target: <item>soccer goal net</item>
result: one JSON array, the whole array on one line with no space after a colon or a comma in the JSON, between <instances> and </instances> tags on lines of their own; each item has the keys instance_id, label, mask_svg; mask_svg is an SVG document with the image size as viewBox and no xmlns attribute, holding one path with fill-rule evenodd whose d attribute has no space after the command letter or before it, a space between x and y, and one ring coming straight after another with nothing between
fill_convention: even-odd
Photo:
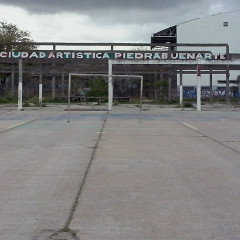
<instances>
[{"instance_id":1,"label":"soccer goal net","mask_svg":"<svg viewBox=\"0 0 240 240\"><path fill-rule=\"evenodd\" d=\"M112 110L113 103L113 99L123 100L127 100L129 97L121 97L121 95L118 97L114 97L114 85L118 85L118 89L123 95L131 86L135 87L133 83L137 81L140 85L139 96L139 105L140 111L142 108L142 103L143 81L143 76L137 75L121 75L99 74L95 74L73 73L69 73L68 92L68 121L70 121L70 107L71 101L80 101L88 99L86 96L88 91L93 91L90 86L86 85L86 79L90 80L89 82L93 81L93 82L98 90L95 94L95 98L104 99L100 96L96 96L96 94L104 95L104 89L107 89L106 93L107 97L108 111ZM72 92L73 88L79 88L76 95L76 90L73 97ZM102 85L102 80L106 81L107 87ZM73 79L75 84L73 86ZM77 84L75 83L79 83L79 85ZM85 85L84 83L85 80Z\"/></svg>"}]
</instances>

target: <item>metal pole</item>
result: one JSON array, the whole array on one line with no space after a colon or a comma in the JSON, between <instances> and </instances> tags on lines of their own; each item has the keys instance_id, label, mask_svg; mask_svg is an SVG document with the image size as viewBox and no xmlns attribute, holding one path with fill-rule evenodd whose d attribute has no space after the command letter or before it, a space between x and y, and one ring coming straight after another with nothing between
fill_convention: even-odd
<instances>
[{"instance_id":1,"label":"metal pole","mask_svg":"<svg viewBox=\"0 0 240 240\"><path fill-rule=\"evenodd\" d=\"M213 102L213 84L212 86L213 80L213 76L212 69L210 69L210 102Z\"/></svg>"},{"instance_id":2,"label":"metal pole","mask_svg":"<svg viewBox=\"0 0 240 240\"><path fill-rule=\"evenodd\" d=\"M14 80L15 76L14 72L12 72L11 77L11 96L14 97Z\"/></svg>"},{"instance_id":3,"label":"metal pole","mask_svg":"<svg viewBox=\"0 0 240 240\"><path fill-rule=\"evenodd\" d=\"M70 123L70 102L71 88L71 73L69 73L69 77L68 88L68 121L66 122Z\"/></svg>"},{"instance_id":4,"label":"metal pole","mask_svg":"<svg viewBox=\"0 0 240 240\"><path fill-rule=\"evenodd\" d=\"M197 111L200 112L201 110L201 66L199 64L199 59L197 59Z\"/></svg>"},{"instance_id":5,"label":"metal pole","mask_svg":"<svg viewBox=\"0 0 240 240\"><path fill-rule=\"evenodd\" d=\"M156 101L157 97L157 92L156 85L154 87L154 98ZM155 74L154 83L155 85L157 81L157 71L155 68Z\"/></svg>"},{"instance_id":6,"label":"metal pole","mask_svg":"<svg viewBox=\"0 0 240 240\"><path fill-rule=\"evenodd\" d=\"M171 92L171 87L172 89L171 82L171 78L172 80L171 75L170 73L168 76L168 100L170 103L172 99Z\"/></svg>"},{"instance_id":7,"label":"metal pole","mask_svg":"<svg viewBox=\"0 0 240 240\"><path fill-rule=\"evenodd\" d=\"M22 67L23 69L22 64L22 59L19 59L19 76L18 91L18 110L21 111L23 110L22 105L22 77L23 71Z\"/></svg>"},{"instance_id":8,"label":"metal pole","mask_svg":"<svg viewBox=\"0 0 240 240\"><path fill-rule=\"evenodd\" d=\"M197 58L197 111L200 112L201 110L201 67L200 63L202 60L202 58Z\"/></svg>"},{"instance_id":9,"label":"metal pole","mask_svg":"<svg viewBox=\"0 0 240 240\"><path fill-rule=\"evenodd\" d=\"M142 102L143 88L143 76L141 76L141 82L140 95L140 110L142 110Z\"/></svg>"},{"instance_id":10,"label":"metal pole","mask_svg":"<svg viewBox=\"0 0 240 240\"><path fill-rule=\"evenodd\" d=\"M230 102L230 84L229 77L230 79L229 68L229 64L226 68L226 103L229 104ZM230 58L230 48L228 44L227 43L226 50L226 59L229 60Z\"/></svg>"},{"instance_id":11,"label":"metal pole","mask_svg":"<svg viewBox=\"0 0 240 240\"><path fill-rule=\"evenodd\" d=\"M179 92L180 98L180 106L183 106L183 77L182 70L180 70L180 94Z\"/></svg>"},{"instance_id":12,"label":"metal pole","mask_svg":"<svg viewBox=\"0 0 240 240\"><path fill-rule=\"evenodd\" d=\"M112 109L113 95L113 91L112 76L112 60L109 60L108 63L108 76L109 74L108 79L108 111L111 111Z\"/></svg>"},{"instance_id":13,"label":"metal pole","mask_svg":"<svg viewBox=\"0 0 240 240\"><path fill-rule=\"evenodd\" d=\"M140 90L140 102L139 106L140 108L139 119L139 123L143 122L142 121L142 102L143 88L143 76L141 76L140 79L141 83Z\"/></svg>"},{"instance_id":14,"label":"metal pole","mask_svg":"<svg viewBox=\"0 0 240 240\"><path fill-rule=\"evenodd\" d=\"M40 72L39 79L39 106L42 107L42 94L43 96L42 91L42 72Z\"/></svg>"},{"instance_id":15,"label":"metal pole","mask_svg":"<svg viewBox=\"0 0 240 240\"><path fill-rule=\"evenodd\" d=\"M230 78L229 70L229 66L227 66L226 73L226 103L229 104L230 102L230 85L229 76Z\"/></svg>"},{"instance_id":16,"label":"metal pole","mask_svg":"<svg viewBox=\"0 0 240 240\"><path fill-rule=\"evenodd\" d=\"M64 76L65 76L63 72L62 74L62 98L63 100L65 96L63 95L65 95L64 92Z\"/></svg>"},{"instance_id":17,"label":"metal pole","mask_svg":"<svg viewBox=\"0 0 240 240\"><path fill-rule=\"evenodd\" d=\"M197 111L200 112L201 110L201 76L197 76Z\"/></svg>"},{"instance_id":18,"label":"metal pole","mask_svg":"<svg viewBox=\"0 0 240 240\"><path fill-rule=\"evenodd\" d=\"M114 97L113 88L113 79L112 79L111 83L110 87L111 85L111 109L112 111L113 101L113 95Z\"/></svg>"},{"instance_id":19,"label":"metal pole","mask_svg":"<svg viewBox=\"0 0 240 240\"><path fill-rule=\"evenodd\" d=\"M52 77L52 100L55 100L56 96L56 78L54 74Z\"/></svg>"}]
</instances>

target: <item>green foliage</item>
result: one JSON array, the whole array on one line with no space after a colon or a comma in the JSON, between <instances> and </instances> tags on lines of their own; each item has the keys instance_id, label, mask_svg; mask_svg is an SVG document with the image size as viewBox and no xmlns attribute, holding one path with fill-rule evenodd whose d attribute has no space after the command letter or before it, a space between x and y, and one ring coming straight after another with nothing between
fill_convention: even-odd
<instances>
[{"instance_id":1,"label":"green foliage","mask_svg":"<svg viewBox=\"0 0 240 240\"><path fill-rule=\"evenodd\" d=\"M103 97L108 95L108 86L107 81L106 83L103 79L99 78L95 78L88 81L88 87L91 89L87 92L87 96L94 97Z\"/></svg>"},{"instance_id":2,"label":"green foliage","mask_svg":"<svg viewBox=\"0 0 240 240\"><path fill-rule=\"evenodd\" d=\"M31 40L30 32L21 30L15 25L10 23L8 23L5 21L0 21L0 51L13 51L17 50L21 51L28 50L36 49L36 46L32 45L23 46L19 45L14 45L11 43L15 42L20 43L24 43L33 42L32 38Z\"/></svg>"},{"instance_id":3,"label":"green foliage","mask_svg":"<svg viewBox=\"0 0 240 240\"><path fill-rule=\"evenodd\" d=\"M52 97L44 97L43 99L43 103L55 103L57 104L60 103L58 104L65 103L67 102L67 99L58 98L52 99Z\"/></svg>"},{"instance_id":4,"label":"green foliage","mask_svg":"<svg viewBox=\"0 0 240 240\"><path fill-rule=\"evenodd\" d=\"M9 95L3 95L5 96L1 96L0 99L0 104L10 104L17 103L17 97L13 97Z\"/></svg>"},{"instance_id":5,"label":"green foliage","mask_svg":"<svg viewBox=\"0 0 240 240\"><path fill-rule=\"evenodd\" d=\"M1 97L0 100L0 104L5 104L9 103L9 102L5 97Z\"/></svg>"},{"instance_id":6,"label":"green foliage","mask_svg":"<svg viewBox=\"0 0 240 240\"><path fill-rule=\"evenodd\" d=\"M193 104L189 102L185 102L183 105L183 107L188 108L192 108L193 106Z\"/></svg>"},{"instance_id":7,"label":"green foliage","mask_svg":"<svg viewBox=\"0 0 240 240\"><path fill-rule=\"evenodd\" d=\"M21 30L15 25L10 23L8 23L5 21L0 21L0 52L5 51L20 51L31 50L36 49L36 46L32 45L25 45L27 46L19 45L14 45L13 42L22 43L24 43L33 42L32 38L31 40L30 32ZM1 73L3 74L0 74L0 80L5 81L6 77L10 76L6 72L5 74ZM0 92L5 92L3 91L5 90L0 88Z\"/></svg>"},{"instance_id":8,"label":"green foliage","mask_svg":"<svg viewBox=\"0 0 240 240\"><path fill-rule=\"evenodd\" d=\"M39 98L36 96L32 97L27 100L27 102L32 103L38 105L39 103Z\"/></svg>"},{"instance_id":9,"label":"green foliage","mask_svg":"<svg viewBox=\"0 0 240 240\"><path fill-rule=\"evenodd\" d=\"M168 81L164 79L163 79L159 81L156 81L154 84L154 86L155 88L168 87Z\"/></svg>"}]
</instances>

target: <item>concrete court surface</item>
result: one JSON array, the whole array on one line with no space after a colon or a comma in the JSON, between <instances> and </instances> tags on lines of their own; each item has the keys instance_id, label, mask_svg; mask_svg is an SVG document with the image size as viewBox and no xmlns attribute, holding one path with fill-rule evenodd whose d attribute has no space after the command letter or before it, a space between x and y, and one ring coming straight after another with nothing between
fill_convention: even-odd
<instances>
[{"instance_id":1,"label":"concrete court surface","mask_svg":"<svg viewBox=\"0 0 240 240\"><path fill-rule=\"evenodd\" d=\"M182 111L178 109L163 109L156 106L147 106L140 116L138 110L133 106L116 106L104 122L107 112L72 112L71 123L66 123L67 117L62 108L5 112L1 109L0 116L0 240L21 240L68 239L97 240L160 240L236 240L240 238L240 113L229 111L214 111L208 112ZM73 230L67 233L59 230L64 228Z\"/></svg>"}]
</instances>

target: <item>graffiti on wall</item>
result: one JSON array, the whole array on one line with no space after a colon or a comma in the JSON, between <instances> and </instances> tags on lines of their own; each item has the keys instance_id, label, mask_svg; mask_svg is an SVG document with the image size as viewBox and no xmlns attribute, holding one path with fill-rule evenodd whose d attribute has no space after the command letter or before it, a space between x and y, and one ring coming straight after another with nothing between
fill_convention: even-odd
<instances>
[{"instance_id":1,"label":"graffiti on wall","mask_svg":"<svg viewBox=\"0 0 240 240\"><path fill-rule=\"evenodd\" d=\"M197 97L197 93L196 89L184 89L183 92L183 97L186 98L195 98ZM213 97L225 97L226 95L226 90L224 89L220 89L222 90L214 90L212 94L213 94ZM201 95L203 98L207 98L210 97L210 93L211 94L210 90L201 90ZM233 91L230 91L229 93L230 97L238 97L239 95L239 94Z\"/></svg>"}]
</instances>

